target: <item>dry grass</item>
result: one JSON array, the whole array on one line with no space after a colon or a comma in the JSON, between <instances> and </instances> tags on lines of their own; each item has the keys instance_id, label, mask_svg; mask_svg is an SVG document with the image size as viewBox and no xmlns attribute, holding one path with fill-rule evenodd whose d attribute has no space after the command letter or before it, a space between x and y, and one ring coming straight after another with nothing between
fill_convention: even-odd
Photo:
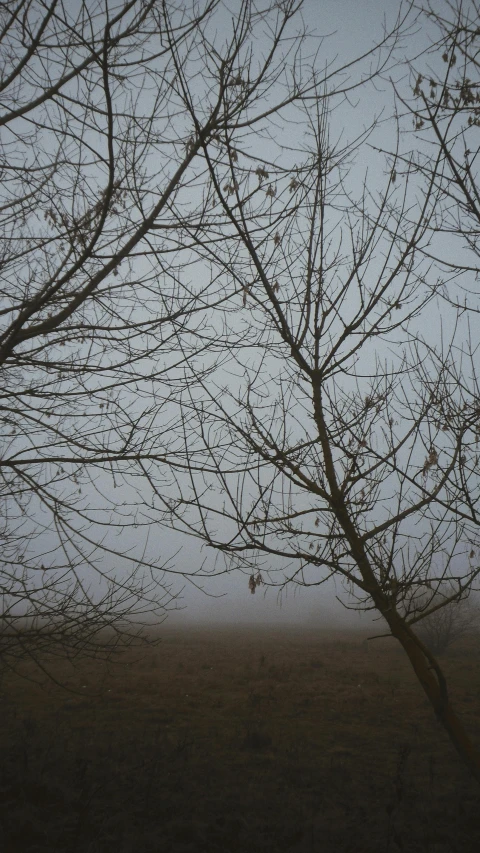
<instances>
[{"instance_id":1,"label":"dry grass","mask_svg":"<svg viewBox=\"0 0 480 853\"><path fill-rule=\"evenodd\" d=\"M400 650L389 640L366 642L359 634L310 632L165 630L162 644L139 661L125 654L111 666L84 660L75 668L55 663L55 674L74 694L47 683L41 688L13 675L4 676L1 704L0 849L5 853L48 851L75 853L203 853L239 853L259 851L386 853L413 851L473 853L480 850L479 793L435 719ZM452 650L445 662L456 703L473 737L480 740L480 644L475 638Z\"/></svg>"}]
</instances>

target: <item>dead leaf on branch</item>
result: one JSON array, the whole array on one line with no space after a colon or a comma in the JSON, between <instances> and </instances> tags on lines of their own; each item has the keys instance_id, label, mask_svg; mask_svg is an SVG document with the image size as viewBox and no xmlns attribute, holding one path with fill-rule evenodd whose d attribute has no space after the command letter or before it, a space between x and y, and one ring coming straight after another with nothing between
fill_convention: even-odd
<instances>
[{"instance_id":1,"label":"dead leaf on branch","mask_svg":"<svg viewBox=\"0 0 480 853\"><path fill-rule=\"evenodd\" d=\"M433 467L438 465L438 453L435 448L431 447L429 454L426 459L422 471L424 476L426 476L429 470Z\"/></svg>"},{"instance_id":2,"label":"dead leaf on branch","mask_svg":"<svg viewBox=\"0 0 480 853\"><path fill-rule=\"evenodd\" d=\"M251 290L252 285L245 285L242 287L243 295L242 299L243 305L243 307L245 307L247 302L247 297Z\"/></svg>"},{"instance_id":3,"label":"dead leaf on branch","mask_svg":"<svg viewBox=\"0 0 480 853\"><path fill-rule=\"evenodd\" d=\"M262 576L259 571L256 576L253 574L249 577L248 586L252 594L256 593L255 592L257 587L264 583Z\"/></svg>"},{"instance_id":4,"label":"dead leaf on branch","mask_svg":"<svg viewBox=\"0 0 480 853\"><path fill-rule=\"evenodd\" d=\"M263 167L259 166L258 166L256 170L256 174L260 181L264 179L268 179L269 177L269 172L264 169Z\"/></svg>"}]
</instances>

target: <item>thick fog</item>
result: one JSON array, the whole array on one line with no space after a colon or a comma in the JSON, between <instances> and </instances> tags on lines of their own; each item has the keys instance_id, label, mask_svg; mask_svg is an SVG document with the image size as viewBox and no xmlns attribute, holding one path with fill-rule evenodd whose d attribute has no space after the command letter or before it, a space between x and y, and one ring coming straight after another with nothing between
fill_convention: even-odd
<instances>
[{"instance_id":1,"label":"thick fog","mask_svg":"<svg viewBox=\"0 0 480 853\"><path fill-rule=\"evenodd\" d=\"M292 584L281 586L260 585L252 595L248 585L248 576L239 572L219 573L219 558L210 550L199 543L162 531L161 540L167 550L178 548L173 563L177 571L193 572L202 567L200 577L173 582L173 587L182 589L168 614L168 624L179 626L184 625L251 624L258 625L339 628L371 628L373 634L382 632L379 614L361 611L340 584L329 581L321 585L307 588ZM325 64L339 57L345 62L356 58L380 40L386 26L394 21L399 12L400 4L395 0L371 0L355 3L350 0L307 0L302 10L303 18L309 31L327 37L322 43L321 54ZM376 95L371 89L367 105L363 100L358 114L358 133L362 130L373 116L381 112L385 97L389 100L389 91L379 86ZM413 52L415 41L424 46L425 35L420 31L411 35L410 46ZM361 181L366 163L359 162L358 176ZM341 120L332 115L332 120L340 131ZM355 128L349 125L349 132L353 137ZM215 577L206 577L210 571Z\"/></svg>"},{"instance_id":2,"label":"thick fog","mask_svg":"<svg viewBox=\"0 0 480 853\"><path fill-rule=\"evenodd\" d=\"M138 531L133 532L132 516L133 496L131 502L127 486L122 483L122 494L114 493L116 483L100 476L97 481L100 495L106 494L108 506L115 506L110 529L108 512L95 507L92 502L87 511L107 529L101 542L111 548L106 557L88 549L91 567L81 567L97 581L95 568L121 577L139 560L145 559L148 565L164 565L168 570L163 578L161 571L152 575L152 582L165 583L174 599L167 609L167 618L173 625L206 624L237 624L345 627L371 626L375 633L375 619L370 612L358 612L342 585L331 581L306 587L293 583L281 583L288 580L288 565L275 575L268 576L268 568L279 569L278 565L259 565L262 580L252 594L248 574L230 570L212 548L202 545L200 539L183 537L179 532L151 524L152 535L145 535L148 519L141 518ZM346 0L307 0L301 10L306 30L319 37L317 62L320 68L339 59L345 64L368 52L382 37L399 13L400 5L396 0L372 0L356 3ZM346 128L351 139L360 136L367 126L386 109L391 111L391 90L387 81L369 88L368 97L355 92L349 94L349 126L345 128L345 117L341 108L332 113L332 136L340 138ZM369 146L358 150L358 162L354 163L352 181L361 184L369 168L369 190L384 178L377 156ZM33 568L43 570L43 560L51 548L52 526L47 522L35 542L37 564ZM419 28L410 35L408 49L412 56L425 45L426 34ZM395 127L387 123L381 126L381 144L394 146ZM294 123L290 122L288 143L294 146L297 141ZM228 25L225 9L216 21L221 37L222 19ZM225 381L231 384L239 378L231 372ZM159 416L167 419L169 410L166 404ZM370 58L361 73L368 76ZM366 371L375 372L371 360ZM261 163L262 150L254 154ZM71 565L76 565L80 558L76 554ZM155 510L153 495L151 501L152 517ZM449 331L445 320L443 332ZM217 492L213 500L221 501ZM122 560L130 563L125 569Z\"/></svg>"},{"instance_id":3,"label":"thick fog","mask_svg":"<svg viewBox=\"0 0 480 853\"><path fill-rule=\"evenodd\" d=\"M336 598L335 590L330 583L318 588L293 588L289 586L282 590L265 587L258 587L254 595L249 592L247 576L231 575L204 582L202 592L187 581L176 602L178 610L169 612L166 624L176 627L234 625L248 625L280 628L284 626L311 629L341 629L372 628L372 633L376 633L374 620L371 613L356 612L342 605L349 603L346 594L338 595L343 604Z\"/></svg>"}]
</instances>

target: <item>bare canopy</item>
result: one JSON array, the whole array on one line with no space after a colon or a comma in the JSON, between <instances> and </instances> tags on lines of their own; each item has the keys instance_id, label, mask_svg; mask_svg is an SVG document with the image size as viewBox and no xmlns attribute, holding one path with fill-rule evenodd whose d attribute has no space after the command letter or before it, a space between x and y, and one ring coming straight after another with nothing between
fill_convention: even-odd
<instances>
[{"instance_id":1,"label":"bare canopy","mask_svg":"<svg viewBox=\"0 0 480 853\"><path fill-rule=\"evenodd\" d=\"M414 628L434 610L462 598L475 585L479 572L479 404L477 339L471 333L465 290L473 291L478 273L477 97L452 81L453 41L467 39L462 74L470 59L474 35L462 19L455 29L446 31L421 60L439 71L424 94L424 78L411 66L412 88L405 88L405 77L393 85L389 122L383 115L360 131L349 113L368 99L368 82L355 101L330 92L324 81L291 108L285 121L272 123L269 151L253 160L255 147L238 127L222 135L229 162L207 159L211 182L231 231L212 246L208 229L195 231L199 250L217 272L238 285L237 314L223 314L230 355L228 385L223 371L187 381L182 393L184 453L190 464L189 481L177 477L176 490L182 497L164 502L169 521L225 556L225 569L243 569L252 593L258 584L318 586L332 578L341 580L359 608L375 610L405 651L437 715L472 773L480 780L480 759L453 709L442 669ZM435 592L447 581L451 592L440 601ZM415 593L431 587L429 607ZM449 240L455 249L444 258Z\"/></svg>"},{"instance_id":2,"label":"bare canopy","mask_svg":"<svg viewBox=\"0 0 480 853\"><path fill-rule=\"evenodd\" d=\"M174 602L178 588L169 586L163 570L171 569L158 542L150 544L149 532L157 517L153 495L142 470L146 459L167 466L183 466L170 430L175 413L170 404L184 384L187 366L203 376L221 352L218 330L212 324L212 312L236 291L210 272L192 251L197 228L211 228L212 239L220 238L226 224L210 178L209 163L224 160L223 136L235 127L261 139L266 123L311 85L311 75L300 55L304 34L292 23L297 3L268 3L262 10L245 0L233 17L219 1L177 3L137 0L66 2L59 0L16 0L0 8L1 247L2 295L0 341L2 428L1 476L3 645L21 653L27 640L34 649L60 637L73 648L95 648L98 631L105 626L126 637L138 633L141 620L158 620Z\"/></svg>"}]
</instances>

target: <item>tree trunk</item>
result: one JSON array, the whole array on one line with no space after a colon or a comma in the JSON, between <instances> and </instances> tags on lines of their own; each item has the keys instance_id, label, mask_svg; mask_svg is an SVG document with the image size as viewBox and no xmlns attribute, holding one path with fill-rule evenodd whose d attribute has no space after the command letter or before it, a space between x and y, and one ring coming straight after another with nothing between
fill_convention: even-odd
<instances>
[{"instance_id":1,"label":"tree trunk","mask_svg":"<svg viewBox=\"0 0 480 853\"><path fill-rule=\"evenodd\" d=\"M480 752L473 743L467 733L461 721L453 709L449 700L445 676L436 660L398 614L384 614L392 631L393 636L399 641L407 655L418 678L435 712L437 718L444 728L462 760L476 780L480 783Z\"/></svg>"}]
</instances>

